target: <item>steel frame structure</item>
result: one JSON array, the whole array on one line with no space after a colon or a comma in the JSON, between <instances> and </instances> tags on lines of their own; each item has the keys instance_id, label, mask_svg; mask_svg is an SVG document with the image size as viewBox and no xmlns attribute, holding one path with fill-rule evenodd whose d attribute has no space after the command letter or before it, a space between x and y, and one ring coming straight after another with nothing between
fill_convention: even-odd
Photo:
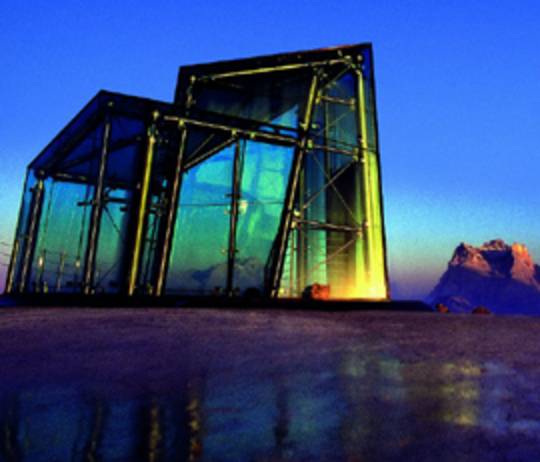
<instances>
[{"instance_id":1,"label":"steel frame structure","mask_svg":"<svg viewBox=\"0 0 540 462\"><path fill-rule=\"evenodd\" d=\"M254 288L266 297L301 297L306 287L316 283L330 286L332 299L388 300L388 289L374 85L372 48L367 44L181 67L173 104L101 91L29 165L6 288L7 293L71 292L90 296L101 292L131 295L193 294L235 296Z\"/></svg>"}]
</instances>

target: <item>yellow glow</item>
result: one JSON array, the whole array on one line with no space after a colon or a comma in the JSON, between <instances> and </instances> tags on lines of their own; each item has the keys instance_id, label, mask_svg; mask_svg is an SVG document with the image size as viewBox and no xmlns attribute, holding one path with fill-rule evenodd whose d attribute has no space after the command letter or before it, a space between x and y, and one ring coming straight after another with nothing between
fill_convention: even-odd
<instances>
[{"instance_id":1,"label":"yellow glow","mask_svg":"<svg viewBox=\"0 0 540 462\"><path fill-rule=\"evenodd\" d=\"M162 434L160 422L160 410L157 404L153 402L150 412L150 425L149 444L149 448L148 461L154 461L158 460L159 454L159 448L162 438Z\"/></svg>"},{"instance_id":2,"label":"yellow glow","mask_svg":"<svg viewBox=\"0 0 540 462\"><path fill-rule=\"evenodd\" d=\"M466 409L455 415L449 414L445 416L444 420L458 425L465 426L473 426L477 424L477 419L475 413L472 409Z\"/></svg>"},{"instance_id":3,"label":"yellow glow","mask_svg":"<svg viewBox=\"0 0 540 462\"><path fill-rule=\"evenodd\" d=\"M443 365L443 375L458 374L468 376L479 377L482 373L481 368L475 365L468 361L462 364L458 364L450 363Z\"/></svg>"},{"instance_id":4,"label":"yellow glow","mask_svg":"<svg viewBox=\"0 0 540 462\"><path fill-rule=\"evenodd\" d=\"M449 404L442 417L444 421L457 425L464 426L473 426L478 424L478 400L481 399L478 378L482 373L481 368L470 361L465 361L458 363L447 363L441 366L441 377L445 380L446 384L439 389L440 394L445 397Z\"/></svg>"},{"instance_id":5,"label":"yellow glow","mask_svg":"<svg viewBox=\"0 0 540 462\"><path fill-rule=\"evenodd\" d=\"M339 298L340 299L355 299L378 300L387 300L386 291L386 287L384 283L383 284L361 285L357 284L348 288L338 297L330 297L333 299Z\"/></svg>"},{"instance_id":6,"label":"yellow glow","mask_svg":"<svg viewBox=\"0 0 540 462\"><path fill-rule=\"evenodd\" d=\"M388 295L386 276L382 219L382 214L378 160L376 152L374 151L376 140L370 140L368 125L368 111L366 100L366 92L363 75L360 71L358 75L358 88L362 160L363 191L365 196L363 201L364 211L364 234L362 238L364 245L357 245L357 262L358 285L357 297L371 299L386 299ZM361 274L362 262L365 269L365 274ZM364 250L361 254L360 249Z\"/></svg>"},{"instance_id":7,"label":"yellow glow","mask_svg":"<svg viewBox=\"0 0 540 462\"><path fill-rule=\"evenodd\" d=\"M453 397L458 403L460 400L465 401L476 400L479 396L479 391L472 382L463 382L452 385L446 385L441 388L441 393L446 396Z\"/></svg>"},{"instance_id":8,"label":"yellow glow","mask_svg":"<svg viewBox=\"0 0 540 462\"><path fill-rule=\"evenodd\" d=\"M248 206L248 201L244 199L242 199L238 201L238 213L240 214L244 214L247 212Z\"/></svg>"}]
</instances>

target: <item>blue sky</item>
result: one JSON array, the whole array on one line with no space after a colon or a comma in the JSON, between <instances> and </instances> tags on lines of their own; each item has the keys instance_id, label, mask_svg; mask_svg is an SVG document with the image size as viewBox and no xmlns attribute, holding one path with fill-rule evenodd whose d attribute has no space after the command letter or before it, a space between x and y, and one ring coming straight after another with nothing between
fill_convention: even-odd
<instances>
[{"instance_id":1,"label":"blue sky","mask_svg":"<svg viewBox=\"0 0 540 462\"><path fill-rule=\"evenodd\" d=\"M122 2L43 1L21 2L3 0L0 11L0 242L11 242L26 165L100 88L172 101L178 65L362 42L373 42L374 48L388 252L394 294L399 298L422 296L432 287L444 269L454 247L463 240L477 245L495 237L526 243L536 261L540 261L540 197L537 183L540 173L540 1L323 1L196 2L178 1Z\"/></svg>"}]
</instances>

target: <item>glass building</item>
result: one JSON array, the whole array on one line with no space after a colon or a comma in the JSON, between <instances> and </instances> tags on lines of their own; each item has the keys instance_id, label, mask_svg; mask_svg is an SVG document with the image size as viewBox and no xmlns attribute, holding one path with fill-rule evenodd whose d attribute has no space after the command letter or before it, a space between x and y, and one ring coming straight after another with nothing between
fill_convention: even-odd
<instances>
[{"instance_id":1,"label":"glass building","mask_svg":"<svg viewBox=\"0 0 540 462\"><path fill-rule=\"evenodd\" d=\"M174 103L170 103L100 91L29 165L22 200L7 283L7 293L49 293L235 296L253 292L268 297L300 298L307 287L317 284L329 287L331 299L388 300L388 290L371 45L366 44L180 67Z\"/></svg>"}]
</instances>

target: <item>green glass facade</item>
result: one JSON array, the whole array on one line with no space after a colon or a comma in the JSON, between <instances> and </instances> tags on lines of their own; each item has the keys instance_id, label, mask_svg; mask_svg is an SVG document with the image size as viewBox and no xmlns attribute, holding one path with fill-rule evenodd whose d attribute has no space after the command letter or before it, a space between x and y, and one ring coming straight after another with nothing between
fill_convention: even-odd
<instances>
[{"instance_id":1,"label":"green glass facade","mask_svg":"<svg viewBox=\"0 0 540 462\"><path fill-rule=\"evenodd\" d=\"M239 296L249 291L268 297L301 297L306 287L316 284L329 286L331 299L388 300L383 218L371 46L360 45L181 67L173 104L101 91L29 165L7 284L8 293L51 293Z\"/></svg>"}]
</instances>

